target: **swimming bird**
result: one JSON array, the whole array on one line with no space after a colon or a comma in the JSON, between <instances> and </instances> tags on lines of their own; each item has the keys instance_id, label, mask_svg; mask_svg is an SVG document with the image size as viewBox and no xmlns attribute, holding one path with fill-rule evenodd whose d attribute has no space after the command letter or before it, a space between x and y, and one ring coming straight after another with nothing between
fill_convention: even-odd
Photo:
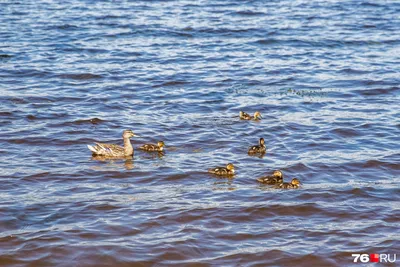
<instances>
[{"instance_id":1,"label":"swimming bird","mask_svg":"<svg viewBox=\"0 0 400 267\"><path fill-rule=\"evenodd\" d=\"M157 144L146 144L140 147L141 150L152 152L154 151L161 152L163 151L165 145L163 141L158 141Z\"/></svg>"},{"instance_id":2,"label":"swimming bird","mask_svg":"<svg viewBox=\"0 0 400 267\"><path fill-rule=\"evenodd\" d=\"M266 184L279 184L283 183L283 173L279 170L275 170L272 175L261 177L257 179L258 182Z\"/></svg>"},{"instance_id":3,"label":"swimming bird","mask_svg":"<svg viewBox=\"0 0 400 267\"><path fill-rule=\"evenodd\" d=\"M291 182L289 183L287 183L285 182L278 185L277 188L286 189L295 189L299 188L300 184L300 182L297 178L293 178Z\"/></svg>"},{"instance_id":4,"label":"swimming bird","mask_svg":"<svg viewBox=\"0 0 400 267\"><path fill-rule=\"evenodd\" d=\"M264 138L260 138L259 141L259 145L249 147L248 152L248 154L265 153L266 152L266 148Z\"/></svg>"},{"instance_id":5,"label":"swimming bird","mask_svg":"<svg viewBox=\"0 0 400 267\"><path fill-rule=\"evenodd\" d=\"M92 155L95 156L100 156L104 158L122 158L132 156L134 152L132 145L130 141L130 138L137 136L131 131L133 130L124 130L122 135L124 143L124 147L114 144L94 143L96 144L95 146L87 145L88 149L92 151Z\"/></svg>"},{"instance_id":6,"label":"swimming bird","mask_svg":"<svg viewBox=\"0 0 400 267\"><path fill-rule=\"evenodd\" d=\"M253 117L247 113L242 111L240 111L239 116L241 120L255 120L253 121L261 120L262 118L261 113L258 111L255 112Z\"/></svg>"},{"instance_id":7,"label":"swimming bird","mask_svg":"<svg viewBox=\"0 0 400 267\"><path fill-rule=\"evenodd\" d=\"M208 170L208 172L219 176L233 176L235 172L234 167L235 166L231 163L230 163L225 167L218 167L211 169Z\"/></svg>"}]
</instances>

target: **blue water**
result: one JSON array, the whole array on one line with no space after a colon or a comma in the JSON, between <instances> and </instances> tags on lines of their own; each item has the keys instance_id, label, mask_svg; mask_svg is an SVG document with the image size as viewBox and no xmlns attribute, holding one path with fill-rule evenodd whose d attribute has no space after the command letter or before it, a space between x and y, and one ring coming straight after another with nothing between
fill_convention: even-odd
<instances>
[{"instance_id":1,"label":"blue water","mask_svg":"<svg viewBox=\"0 0 400 267\"><path fill-rule=\"evenodd\" d=\"M352 253L398 253L400 246L399 224L400 218L400 110L400 1L331 1L161 1L4 1L0 2L0 265L5 266L189 266L360 266L353 261ZM92 158L86 145L101 142L122 144L121 134L124 129L131 129L141 137L132 139L136 155L130 160L99 160ZM277 169L283 170L285 182L296 176L304 183L299 190L281 190L258 184L256 179ZM237 167L234 179L218 178L207 173L208 168L225 165L231 162ZM165 155L161 156L138 151L141 144L163 140L166 145ZM267 152L264 157L250 157L246 152L249 145L256 145L261 136L266 140ZM264 118L259 122L240 121L238 116L241 109L251 114L259 110Z\"/></svg>"}]
</instances>

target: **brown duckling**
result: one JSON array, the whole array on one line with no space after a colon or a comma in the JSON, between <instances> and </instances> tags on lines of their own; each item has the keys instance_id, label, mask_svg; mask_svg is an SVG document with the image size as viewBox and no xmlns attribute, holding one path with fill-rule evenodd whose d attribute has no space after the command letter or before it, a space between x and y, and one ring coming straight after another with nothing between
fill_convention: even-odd
<instances>
[{"instance_id":1,"label":"brown duckling","mask_svg":"<svg viewBox=\"0 0 400 267\"><path fill-rule=\"evenodd\" d=\"M279 184L283 183L283 173L279 170L275 170L272 175L262 177L257 179L258 182L266 184Z\"/></svg>"},{"instance_id":2,"label":"brown duckling","mask_svg":"<svg viewBox=\"0 0 400 267\"><path fill-rule=\"evenodd\" d=\"M293 178L291 182L289 183L287 183L285 182L278 185L277 188L286 189L295 189L299 188L301 183L300 182L297 178Z\"/></svg>"},{"instance_id":3,"label":"brown duckling","mask_svg":"<svg viewBox=\"0 0 400 267\"><path fill-rule=\"evenodd\" d=\"M161 152L165 149L164 148L165 145L163 141L158 141L157 144L146 144L140 147L141 150L152 152L156 151L157 152Z\"/></svg>"},{"instance_id":4,"label":"brown duckling","mask_svg":"<svg viewBox=\"0 0 400 267\"><path fill-rule=\"evenodd\" d=\"M131 131L133 130L125 130L124 129L122 137L123 135L124 147L114 144L94 143L97 145L93 146L89 145L87 147L92 151L92 155L95 156L100 156L103 158L120 158L132 156L134 152L132 145L130 141L130 138L137 136Z\"/></svg>"},{"instance_id":5,"label":"brown duckling","mask_svg":"<svg viewBox=\"0 0 400 267\"><path fill-rule=\"evenodd\" d=\"M240 110L239 116L241 120L255 120L253 121L261 120L262 118L261 113L258 111L257 110L254 114L254 116L252 116L245 112L241 111Z\"/></svg>"},{"instance_id":6,"label":"brown duckling","mask_svg":"<svg viewBox=\"0 0 400 267\"><path fill-rule=\"evenodd\" d=\"M208 172L219 176L233 176L235 171L234 169L234 165L232 163L228 163L226 167L218 167L211 169L208 170Z\"/></svg>"},{"instance_id":7,"label":"brown duckling","mask_svg":"<svg viewBox=\"0 0 400 267\"><path fill-rule=\"evenodd\" d=\"M248 154L265 153L266 152L266 148L264 138L260 138L259 143L259 145L249 147L248 152Z\"/></svg>"}]
</instances>

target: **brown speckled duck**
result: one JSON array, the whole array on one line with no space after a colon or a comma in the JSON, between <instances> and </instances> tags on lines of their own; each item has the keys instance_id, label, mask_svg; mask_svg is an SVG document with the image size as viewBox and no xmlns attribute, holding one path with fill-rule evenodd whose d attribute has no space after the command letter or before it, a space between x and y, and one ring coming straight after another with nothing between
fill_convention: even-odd
<instances>
[{"instance_id":1,"label":"brown speckled duck","mask_svg":"<svg viewBox=\"0 0 400 267\"><path fill-rule=\"evenodd\" d=\"M300 182L297 178L293 178L291 182L289 183L287 183L285 182L278 185L277 188L286 189L296 189L300 187Z\"/></svg>"},{"instance_id":2,"label":"brown speckled duck","mask_svg":"<svg viewBox=\"0 0 400 267\"><path fill-rule=\"evenodd\" d=\"M275 170L272 175L262 177L257 179L258 182L266 184L279 184L283 183L283 173L279 170Z\"/></svg>"},{"instance_id":3,"label":"brown speckled duck","mask_svg":"<svg viewBox=\"0 0 400 267\"><path fill-rule=\"evenodd\" d=\"M256 111L254 114L254 116L252 116L245 112L241 111L240 110L239 116L241 120L252 120L257 121L262 119L261 114L259 111Z\"/></svg>"},{"instance_id":4,"label":"brown speckled duck","mask_svg":"<svg viewBox=\"0 0 400 267\"><path fill-rule=\"evenodd\" d=\"M130 141L130 138L137 136L131 131L133 130L124 130L123 133L124 147L114 144L94 143L97 145L93 146L89 145L87 147L92 151L92 155L95 156L100 156L104 158L119 158L130 157L133 155L134 151L132 145Z\"/></svg>"},{"instance_id":5,"label":"brown speckled duck","mask_svg":"<svg viewBox=\"0 0 400 267\"><path fill-rule=\"evenodd\" d=\"M225 167L218 167L211 169L208 170L208 172L219 176L233 176L235 172L234 167L235 166L231 163L230 163Z\"/></svg>"},{"instance_id":6,"label":"brown speckled duck","mask_svg":"<svg viewBox=\"0 0 400 267\"><path fill-rule=\"evenodd\" d=\"M164 148L165 145L163 141L160 141L156 143L158 144L146 144L140 147L140 149L145 151L152 152L161 152L165 149Z\"/></svg>"},{"instance_id":7,"label":"brown speckled duck","mask_svg":"<svg viewBox=\"0 0 400 267\"><path fill-rule=\"evenodd\" d=\"M259 145L249 147L248 152L248 154L255 154L260 153L262 154L266 152L266 148L264 139L262 138L260 138L259 143Z\"/></svg>"}]
</instances>

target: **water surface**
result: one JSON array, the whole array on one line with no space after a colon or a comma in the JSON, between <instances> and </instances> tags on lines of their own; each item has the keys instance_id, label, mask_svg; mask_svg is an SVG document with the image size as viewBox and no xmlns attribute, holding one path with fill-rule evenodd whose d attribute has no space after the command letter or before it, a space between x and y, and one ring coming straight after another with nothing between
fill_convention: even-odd
<instances>
[{"instance_id":1,"label":"water surface","mask_svg":"<svg viewBox=\"0 0 400 267\"><path fill-rule=\"evenodd\" d=\"M0 262L2 266L141 266L155 265L242 266L349 266L353 262L352 253L399 253L400 113L400 72L399 1L255 1L76 1L4 1L0 2L0 190ZM131 129L142 137L133 139L134 147L164 139L167 147L165 155L161 157L136 150L133 160L93 160L86 145L98 141L122 144L121 134L124 129ZM304 184L300 190L283 191L257 184L255 179L276 169L283 170L286 181L297 176ZM206 173L207 168L234 163L238 171L234 179L219 179ZM247 156L247 146L257 144L259 137L265 137L268 151L263 158ZM258 109L263 115L262 122L244 122L237 119L240 109L252 113Z\"/></svg>"}]
</instances>

